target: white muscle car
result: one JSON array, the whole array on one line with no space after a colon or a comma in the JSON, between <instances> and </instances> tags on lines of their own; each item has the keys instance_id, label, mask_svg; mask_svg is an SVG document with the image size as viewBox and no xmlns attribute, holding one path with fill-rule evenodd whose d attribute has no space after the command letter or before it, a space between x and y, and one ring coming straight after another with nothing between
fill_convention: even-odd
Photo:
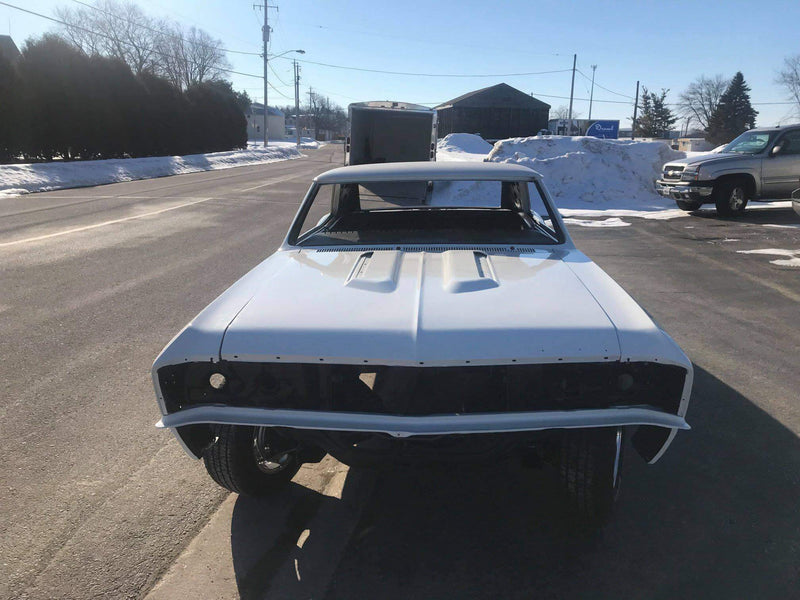
<instances>
[{"instance_id":1,"label":"white muscle car","mask_svg":"<svg viewBox=\"0 0 800 600\"><path fill-rule=\"evenodd\" d=\"M692 383L692 364L677 345L620 286L575 247L537 172L521 166L495 163L419 162L353 166L329 170L314 180L281 247L208 306L168 344L154 363L152 374L162 418L158 426L171 428L190 456L203 459L211 477L221 485L241 494L263 494L288 481L303 462L319 461L327 452L349 465L541 455L558 467L569 496L584 517L604 521L616 497L624 435L649 463L659 460L679 430L689 428L685 419Z\"/></svg>"}]
</instances>

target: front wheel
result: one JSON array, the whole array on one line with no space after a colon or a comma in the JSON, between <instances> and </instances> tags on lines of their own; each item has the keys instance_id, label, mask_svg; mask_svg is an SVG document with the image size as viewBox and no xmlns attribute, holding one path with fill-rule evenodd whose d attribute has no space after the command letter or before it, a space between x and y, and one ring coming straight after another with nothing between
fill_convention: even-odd
<instances>
[{"instance_id":1,"label":"front wheel","mask_svg":"<svg viewBox=\"0 0 800 600\"><path fill-rule=\"evenodd\" d=\"M621 479L620 471L623 451L622 427L615 428L577 429L566 431L562 440L559 464L559 472L570 503L585 524L595 527L607 524L618 496Z\"/></svg>"},{"instance_id":2,"label":"front wheel","mask_svg":"<svg viewBox=\"0 0 800 600\"><path fill-rule=\"evenodd\" d=\"M747 206L749 193L746 184L740 180L731 180L722 182L714 186L713 193L717 213L722 216L736 216L742 214Z\"/></svg>"},{"instance_id":3,"label":"front wheel","mask_svg":"<svg viewBox=\"0 0 800 600\"><path fill-rule=\"evenodd\" d=\"M216 483L232 492L250 496L264 496L287 484L297 472L300 466L296 450L289 441L281 438L271 428L228 425L214 425L215 440L206 450L203 455L204 464L209 474Z\"/></svg>"}]
</instances>

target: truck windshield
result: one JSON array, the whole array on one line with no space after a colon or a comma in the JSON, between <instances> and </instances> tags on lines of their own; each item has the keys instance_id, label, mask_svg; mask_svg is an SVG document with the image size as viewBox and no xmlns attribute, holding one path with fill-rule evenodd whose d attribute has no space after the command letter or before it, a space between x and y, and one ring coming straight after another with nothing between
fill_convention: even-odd
<instances>
[{"instance_id":1,"label":"truck windshield","mask_svg":"<svg viewBox=\"0 0 800 600\"><path fill-rule=\"evenodd\" d=\"M764 150L775 137L776 132L762 132L748 131L737 137L724 148L723 152L750 154L756 154Z\"/></svg>"},{"instance_id":2,"label":"truck windshield","mask_svg":"<svg viewBox=\"0 0 800 600\"><path fill-rule=\"evenodd\" d=\"M289 243L304 246L332 246L379 244L559 244L563 237L536 182L501 181L441 180L437 181L385 181L318 185L313 196L306 200L289 235Z\"/></svg>"}]
</instances>

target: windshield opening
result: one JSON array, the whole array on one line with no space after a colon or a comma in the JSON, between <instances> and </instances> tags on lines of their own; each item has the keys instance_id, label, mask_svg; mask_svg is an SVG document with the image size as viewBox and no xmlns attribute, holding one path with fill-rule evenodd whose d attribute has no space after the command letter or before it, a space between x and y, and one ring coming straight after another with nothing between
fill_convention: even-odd
<instances>
[{"instance_id":1,"label":"windshield opening","mask_svg":"<svg viewBox=\"0 0 800 600\"><path fill-rule=\"evenodd\" d=\"M563 237L536 181L508 181L434 180L430 181L385 181L318 185L304 204L289 236L289 243L304 246L392 244L560 244Z\"/></svg>"},{"instance_id":2,"label":"windshield opening","mask_svg":"<svg viewBox=\"0 0 800 600\"><path fill-rule=\"evenodd\" d=\"M723 149L723 152L749 154L757 154L764 150L775 137L776 132L765 132L747 131L736 138Z\"/></svg>"}]
</instances>

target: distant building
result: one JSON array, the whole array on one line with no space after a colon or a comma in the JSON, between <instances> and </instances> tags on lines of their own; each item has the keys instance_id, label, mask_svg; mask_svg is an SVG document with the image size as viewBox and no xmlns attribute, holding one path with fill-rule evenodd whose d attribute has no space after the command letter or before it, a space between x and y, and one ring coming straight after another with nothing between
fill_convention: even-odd
<instances>
[{"instance_id":1,"label":"distant building","mask_svg":"<svg viewBox=\"0 0 800 600\"><path fill-rule=\"evenodd\" d=\"M253 102L245 113L247 120L248 141L264 141L264 136L263 128L264 106L262 103ZM272 140L281 141L285 139L286 135L285 117L283 112L273 107L268 107L268 117L269 139Z\"/></svg>"},{"instance_id":2,"label":"distant building","mask_svg":"<svg viewBox=\"0 0 800 600\"><path fill-rule=\"evenodd\" d=\"M13 40L9 35L0 35L0 56L2 56L13 63L19 58L20 52Z\"/></svg>"},{"instance_id":3,"label":"distant building","mask_svg":"<svg viewBox=\"0 0 800 600\"><path fill-rule=\"evenodd\" d=\"M481 135L485 140L493 140L536 135L539 130L547 128L550 105L504 83L471 92L455 98L436 107L438 118L438 136L443 137L450 133L472 133Z\"/></svg>"},{"instance_id":4,"label":"distant building","mask_svg":"<svg viewBox=\"0 0 800 600\"><path fill-rule=\"evenodd\" d=\"M714 146L702 137L683 137L677 139L677 150L687 152L701 152L710 151Z\"/></svg>"}]
</instances>

